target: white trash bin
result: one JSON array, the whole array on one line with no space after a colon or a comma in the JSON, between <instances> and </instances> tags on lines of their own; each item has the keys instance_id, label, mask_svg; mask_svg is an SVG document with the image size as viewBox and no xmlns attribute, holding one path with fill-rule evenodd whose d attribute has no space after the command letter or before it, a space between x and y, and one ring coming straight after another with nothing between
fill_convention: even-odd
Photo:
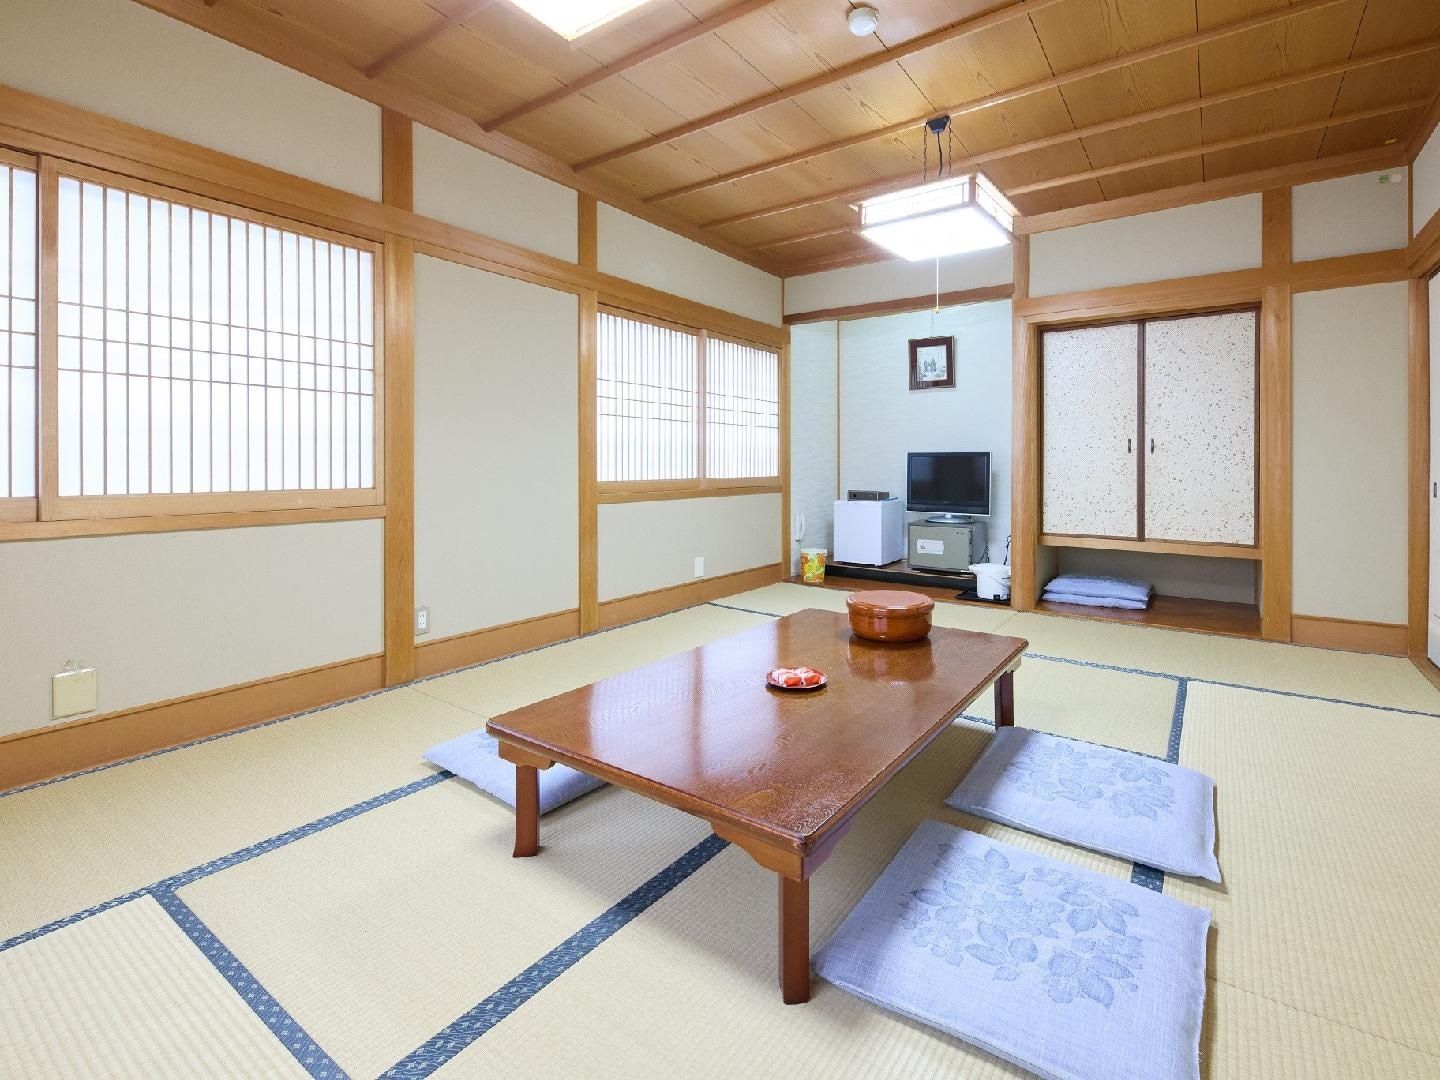
<instances>
[{"instance_id":1,"label":"white trash bin","mask_svg":"<svg viewBox=\"0 0 1440 1080\"><path fill-rule=\"evenodd\" d=\"M1010 566L1001 564L984 563L971 565L968 569L976 575L977 594L979 598L989 600L1007 600L1010 595L1010 586L1011 570Z\"/></svg>"}]
</instances>

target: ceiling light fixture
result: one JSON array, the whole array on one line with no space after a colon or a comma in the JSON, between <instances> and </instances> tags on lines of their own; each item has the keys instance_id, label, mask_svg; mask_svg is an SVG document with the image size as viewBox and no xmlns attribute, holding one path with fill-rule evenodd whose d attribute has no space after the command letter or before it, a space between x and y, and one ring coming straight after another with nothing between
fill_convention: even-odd
<instances>
[{"instance_id":1,"label":"ceiling light fixture","mask_svg":"<svg viewBox=\"0 0 1440 1080\"><path fill-rule=\"evenodd\" d=\"M649 0L510 0L511 3L567 40L573 40L641 6Z\"/></svg>"},{"instance_id":2,"label":"ceiling light fixture","mask_svg":"<svg viewBox=\"0 0 1440 1080\"><path fill-rule=\"evenodd\" d=\"M915 261L995 248L1012 242L1016 210L988 178L978 171L958 176L943 176L946 156L942 156L936 179L914 187L859 202L862 236L905 260ZM941 134L949 129L949 116L934 119L926 123L927 171L928 175L928 135L935 135L938 148Z\"/></svg>"},{"instance_id":3,"label":"ceiling light fixture","mask_svg":"<svg viewBox=\"0 0 1440 1080\"><path fill-rule=\"evenodd\" d=\"M874 33L878 25L878 12L874 7L867 5L861 5L852 8L847 15L847 21L850 32L856 37L864 37Z\"/></svg>"}]
</instances>

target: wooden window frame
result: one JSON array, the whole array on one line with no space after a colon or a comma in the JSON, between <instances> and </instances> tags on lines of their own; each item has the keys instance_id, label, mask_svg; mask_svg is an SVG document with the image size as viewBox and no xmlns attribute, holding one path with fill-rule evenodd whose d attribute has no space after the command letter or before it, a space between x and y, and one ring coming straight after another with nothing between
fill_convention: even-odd
<instances>
[{"instance_id":1,"label":"wooden window frame","mask_svg":"<svg viewBox=\"0 0 1440 1080\"><path fill-rule=\"evenodd\" d=\"M625 481L597 481L598 500L601 504L757 494L778 494L784 490L781 446L786 438L786 419L784 413L786 350L702 325L674 321L609 300L601 299L597 312L695 335L698 339L697 382L697 477L677 480ZM777 456L777 473L764 477L712 478L707 475L707 350L711 338L775 354L777 367ZM593 385L586 391L593 397L597 391Z\"/></svg>"},{"instance_id":2,"label":"wooden window frame","mask_svg":"<svg viewBox=\"0 0 1440 1080\"><path fill-rule=\"evenodd\" d=\"M259 210L237 199L218 198L192 190L166 185L71 160L44 155L26 155L0 148L2 160L36 170L39 224L39 292L37 322L39 353L39 412L37 428L38 498L0 500L0 539L20 539L46 536L154 531L159 518L179 529L384 516L385 458L385 270L384 245L374 239L318 226L303 220ZM59 491L59 347L58 243L59 185L62 177L136 194L368 253L371 258L371 293L373 365L372 482L368 487L250 491L60 496Z\"/></svg>"},{"instance_id":3,"label":"wooden window frame","mask_svg":"<svg viewBox=\"0 0 1440 1080\"><path fill-rule=\"evenodd\" d=\"M27 523L36 521L39 513L38 482L39 445L41 436L37 411L36 436L37 496L0 498L0 523ZM37 218L41 212L41 157L0 146L0 164L32 171L36 176ZM44 278L41 268L44 257L39 245L37 236L37 295L36 299L37 325L37 379L43 367L43 331Z\"/></svg>"}]
</instances>

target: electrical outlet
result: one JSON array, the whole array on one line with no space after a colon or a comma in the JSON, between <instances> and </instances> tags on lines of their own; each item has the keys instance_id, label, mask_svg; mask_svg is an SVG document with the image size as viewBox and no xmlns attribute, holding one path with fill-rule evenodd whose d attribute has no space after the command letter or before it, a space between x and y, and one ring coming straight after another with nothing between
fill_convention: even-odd
<instances>
[{"instance_id":1,"label":"electrical outlet","mask_svg":"<svg viewBox=\"0 0 1440 1080\"><path fill-rule=\"evenodd\" d=\"M415 611L415 632L416 636L425 634L429 632L429 610L428 606L418 606Z\"/></svg>"},{"instance_id":2,"label":"electrical outlet","mask_svg":"<svg viewBox=\"0 0 1440 1080\"><path fill-rule=\"evenodd\" d=\"M97 681L96 670L92 667L82 668L68 661L65 670L52 676L52 718L57 719L97 710Z\"/></svg>"},{"instance_id":3,"label":"electrical outlet","mask_svg":"<svg viewBox=\"0 0 1440 1080\"><path fill-rule=\"evenodd\" d=\"M696 556L694 559L693 577L698 579L705 576L705 556Z\"/></svg>"}]
</instances>

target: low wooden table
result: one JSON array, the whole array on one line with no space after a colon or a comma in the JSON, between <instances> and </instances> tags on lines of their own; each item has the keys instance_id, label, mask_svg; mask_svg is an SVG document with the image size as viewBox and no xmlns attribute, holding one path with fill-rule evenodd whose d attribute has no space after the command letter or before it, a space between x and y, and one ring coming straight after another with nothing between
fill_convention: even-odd
<instances>
[{"instance_id":1,"label":"low wooden table","mask_svg":"<svg viewBox=\"0 0 1440 1080\"><path fill-rule=\"evenodd\" d=\"M744 849L762 866L779 874L779 958L783 1001L797 1004L810 999L808 877L828 858L862 806L990 684L995 683L997 724L1013 724L1013 673L1028 642L1021 639L935 627L927 640L910 644L872 643L852 636L844 614L806 609L779 620L496 717L485 726L517 771L515 857L538 854L538 771L558 762L706 819L716 834ZM819 668L830 677L826 688L807 692L772 690L763 681L768 669L802 664Z\"/></svg>"}]
</instances>

